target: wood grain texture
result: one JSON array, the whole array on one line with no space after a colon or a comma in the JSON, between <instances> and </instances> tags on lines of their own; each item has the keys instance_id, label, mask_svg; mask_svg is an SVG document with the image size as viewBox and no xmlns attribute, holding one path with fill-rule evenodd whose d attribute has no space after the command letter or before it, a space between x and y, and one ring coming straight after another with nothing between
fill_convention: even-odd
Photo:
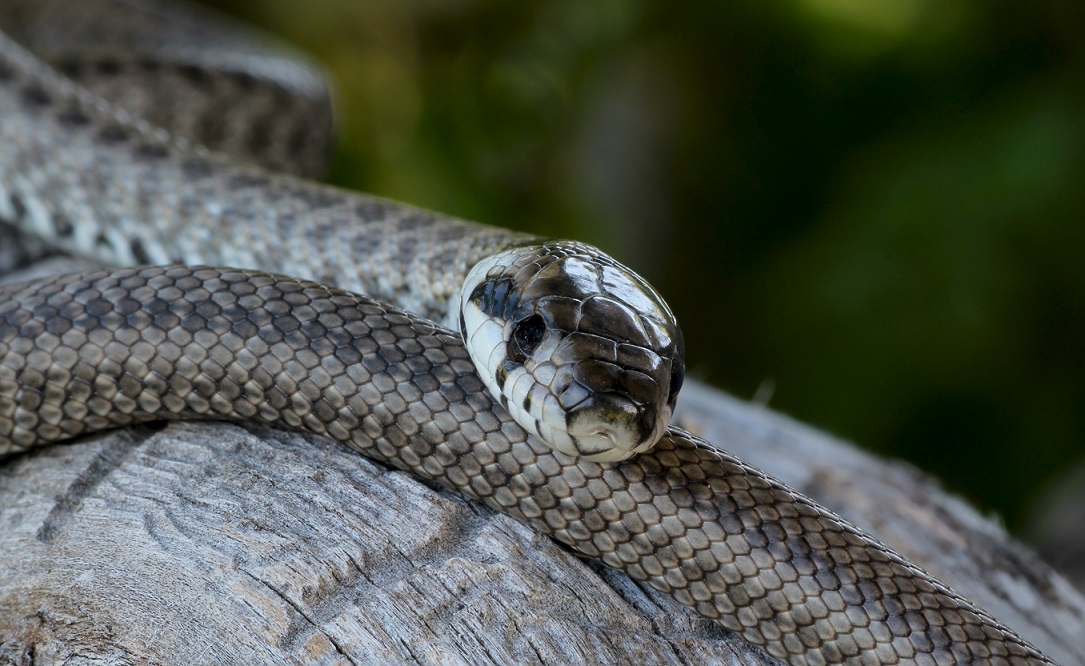
<instances>
[{"instance_id":1,"label":"wood grain texture","mask_svg":"<svg viewBox=\"0 0 1085 666\"><path fill-rule=\"evenodd\" d=\"M162 429L144 428L85 439L16 458L0 468L0 663L372 663L775 663L763 654L675 603L597 564L587 562L511 519L317 438L220 424L172 424ZM1002 530L908 465L880 460L767 409L745 403L694 383L683 391L680 422L762 468L867 529L983 607L1063 664L1085 663L1085 598L1029 551L1008 539ZM37 272L75 269L70 259L35 267Z\"/></svg>"}]
</instances>

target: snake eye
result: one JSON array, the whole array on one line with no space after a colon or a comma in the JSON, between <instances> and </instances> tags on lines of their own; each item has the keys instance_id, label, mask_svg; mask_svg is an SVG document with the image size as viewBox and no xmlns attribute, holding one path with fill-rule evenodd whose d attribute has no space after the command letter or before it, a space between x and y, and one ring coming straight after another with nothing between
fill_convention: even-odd
<instances>
[{"instance_id":1,"label":"snake eye","mask_svg":"<svg viewBox=\"0 0 1085 666\"><path fill-rule=\"evenodd\" d=\"M540 315L536 314L518 322L515 327L513 334L508 344L508 357L514 363L523 364L527 357L534 353L544 337L546 330L545 322Z\"/></svg>"},{"instance_id":2,"label":"snake eye","mask_svg":"<svg viewBox=\"0 0 1085 666\"><path fill-rule=\"evenodd\" d=\"M672 363L671 370L669 392L669 401L673 402L682 386L684 379L684 370L682 362L676 358Z\"/></svg>"}]
</instances>

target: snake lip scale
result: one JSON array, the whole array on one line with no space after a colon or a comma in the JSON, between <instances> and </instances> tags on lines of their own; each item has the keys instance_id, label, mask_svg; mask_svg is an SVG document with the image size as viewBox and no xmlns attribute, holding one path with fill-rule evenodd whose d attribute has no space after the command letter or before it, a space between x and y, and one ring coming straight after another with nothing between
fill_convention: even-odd
<instances>
[{"instance_id":1,"label":"snake lip scale","mask_svg":"<svg viewBox=\"0 0 1085 666\"><path fill-rule=\"evenodd\" d=\"M648 284L597 249L571 241L545 241L319 185L279 171L310 174L326 149L299 133L330 121L319 74L279 47L197 10L124 0L1 0L0 19L0 218L61 247L112 264L161 264L98 270L0 287L0 459L91 432L154 419L202 419L253 422L315 433L468 495L662 591L788 663L1053 663L1026 641L919 568L831 512L726 452L668 423L682 380L683 340L669 308ZM205 94L212 87L233 95L244 118L210 117L223 103ZM145 91L177 86L176 111ZM268 110L290 108L281 126Z\"/></svg>"}]
</instances>

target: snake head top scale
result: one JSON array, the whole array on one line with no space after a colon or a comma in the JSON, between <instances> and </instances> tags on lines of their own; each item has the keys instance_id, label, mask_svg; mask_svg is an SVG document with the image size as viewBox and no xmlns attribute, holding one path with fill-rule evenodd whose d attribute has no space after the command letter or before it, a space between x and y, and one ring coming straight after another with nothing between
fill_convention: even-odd
<instances>
[{"instance_id":1,"label":"snake head top scale","mask_svg":"<svg viewBox=\"0 0 1085 666\"><path fill-rule=\"evenodd\" d=\"M635 273L592 246L570 241L551 241L504 250L478 262L467 275L460 298L459 329L484 382L518 423L561 452L599 462L623 460L652 447L663 434L672 414L683 379L684 348L681 333L673 314L657 292Z\"/></svg>"}]
</instances>

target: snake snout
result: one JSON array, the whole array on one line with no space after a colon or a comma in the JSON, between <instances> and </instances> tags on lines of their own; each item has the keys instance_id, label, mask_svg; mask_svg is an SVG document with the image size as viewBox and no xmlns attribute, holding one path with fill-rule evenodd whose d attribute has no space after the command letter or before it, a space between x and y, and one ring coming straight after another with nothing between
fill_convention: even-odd
<instances>
[{"instance_id":1,"label":"snake snout","mask_svg":"<svg viewBox=\"0 0 1085 666\"><path fill-rule=\"evenodd\" d=\"M639 405L627 397L617 394L610 393L595 396L567 414L567 432L579 454L589 460L603 462L623 460L652 446L660 435L665 424L659 421L657 410L651 405Z\"/></svg>"}]
</instances>

